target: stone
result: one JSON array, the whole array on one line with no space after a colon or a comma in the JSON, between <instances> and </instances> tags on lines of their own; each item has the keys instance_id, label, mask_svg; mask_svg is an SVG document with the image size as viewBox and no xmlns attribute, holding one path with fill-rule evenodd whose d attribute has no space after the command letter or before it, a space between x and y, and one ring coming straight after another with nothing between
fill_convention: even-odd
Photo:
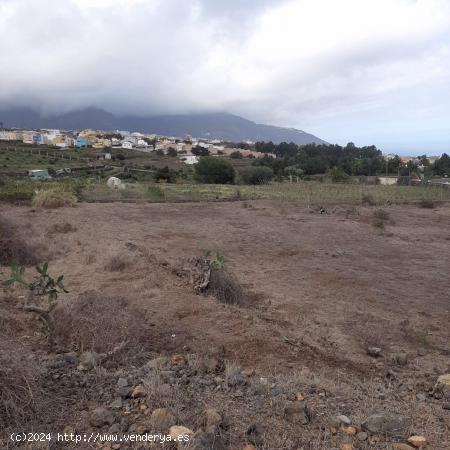
<instances>
[{"instance_id":1,"label":"stone","mask_svg":"<svg viewBox=\"0 0 450 450\"><path fill-rule=\"evenodd\" d=\"M351 425L351 421L347 416L343 415L338 415L337 417L336 415L336 419L338 423L339 424Z\"/></svg>"},{"instance_id":2,"label":"stone","mask_svg":"<svg viewBox=\"0 0 450 450\"><path fill-rule=\"evenodd\" d=\"M250 444L246 444L242 449L243 450L256 450L256 447L254 445Z\"/></svg>"},{"instance_id":3,"label":"stone","mask_svg":"<svg viewBox=\"0 0 450 450\"><path fill-rule=\"evenodd\" d=\"M362 429L373 434L385 434L391 437L404 438L407 429L411 426L412 422L410 418L405 416L386 413L370 415L362 425Z\"/></svg>"},{"instance_id":4,"label":"stone","mask_svg":"<svg viewBox=\"0 0 450 450\"><path fill-rule=\"evenodd\" d=\"M75 366L79 364L79 360L77 355L76 352L69 352L64 354L64 359L67 364L73 365Z\"/></svg>"},{"instance_id":5,"label":"stone","mask_svg":"<svg viewBox=\"0 0 450 450\"><path fill-rule=\"evenodd\" d=\"M410 437L407 440L409 444L410 444L416 448L422 448L426 447L427 443L427 441L425 437L423 436L414 435Z\"/></svg>"},{"instance_id":6,"label":"stone","mask_svg":"<svg viewBox=\"0 0 450 450\"><path fill-rule=\"evenodd\" d=\"M92 352L88 351L82 353L79 360L80 362L78 366L78 370L85 371L91 370L92 369L98 364L99 356L96 352Z\"/></svg>"},{"instance_id":7,"label":"stone","mask_svg":"<svg viewBox=\"0 0 450 450\"><path fill-rule=\"evenodd\" d=\"M91 426L96 427L101 427L105 425L112 425L115 420L114 414L108 409L103 407L98 407L91 412L90 417L90 422Z\"/></svg>"},{"instance_id":8,"label":"stone","mask_svg":"<svg viewBox=\"0 0 450 450\"><path fill-rule=\"evenodd\" d=\"M392 446L393 450L414 450L412 449L414 448L409 445L402 443L394 443Z\"/></svg>"},{"instance_id":9,"label":"stone","mask_svg":"<svg viewBox=\"0 0 450 450\"><path fill-rule=\"evenodd\" d=\"M147 396L147 392L145 388L142 384L140 384L135 387L131 395L132 398L142 398Z\"/></svg>"},{"instance_id":10,"label":"stone","mask_svg":"<svg viewBox=\"0 0 450 450\"><path fill-rule=\"evenodd\" d=\"M151 370L160 369L166 365L168 361L168 358L164 357L158 357L148 361L145 365L145 369L147 370Z\"/></svg>"},{"instance_id":11,"label":"stone","mask_svg":"<svg viewBox=\"0 0 450 450\"><path fill-rule=\"evenodd\" d=\"M231 371L230 372L227 377L227 382L230 387L242 386L247 384L247 378L241 373L240 369L236 368Z\"/></svg>"},{"instance_id":12,"label":"stone","mask_svg":"<svg viewBox=\"0 0 450 450\"><path fill-rule=\"evenodd\" d=\"M365 432L359 432L358 434L357 432L356 438L360 441L362 442L367 440L368 436L369 435Z\"/></svg>"},{"instance_id":13,"label":"stone","mask_svg":"<svg viewBox=\"0 0 450 450\"><path fill-rule=\"evenodd\" d=\"M167 432L171 426L176 422L175 417L171 411L167 408L158 408L153 411L150 418L151 429L157 432Z\"/></svg>"},{"instance_id":14,"label":"stone","mask_svg":"<svg viewBox=\"0 0 450 450\"><path fill-rule=\"evenodd\" d=\"M188 428L183 426L178 426L174 425L176 426L171 426L169 430L169 435L171 436L172 440L175 440L180 443L184 443L187 444L192 438L194 434L194 432Z\"/></svg>"},{"instance_id":15,"label":"stone","mask_svg":"<svg viewBox=\"0 0 450 450\"><path fill-rule=\"evenodd\" d=\"M368 347L367 350L367 354L370 356L375 357L379 357L381 354L381 348L375 347Z\"/></svg>"},{"instance_id":16,"label":"stone","mask_svg":"<svg viewBox=\"0 0 450 450\"><path fill-rule=\"evenodd\" d=\"M353 445L349 443L344 443L340 445L339 449L342 450L353 450Z\"/></svg>"},{"instance_id":17,"label":"stone","mask_svg":"<svg viewBox=\"0 0 450 450\"><path fill-rule=\"evenodd\" d=\"M129 386L128 381L126 378L120 377L117 382L117 387L125 387Z\"/></svg>"},{"instance_id":18,"label":"stone","mask_svg":"<svg viewBox=\"0 0 450 450\"><path fill-rule=\"evenodd\" d=\"M118 397L109 404L110 408L115 409L121 409L123 405L122 398L120 397Z\"/></svg>"},{"instance_id":19,"label":"stone","mask_svg":"<svg viewBox=\"0 0 450 450\"><path fill-rule=\"evenodd\" d=\"M227 450L230 448L225 445L222 438L219 433L215 433L214 431L206 431L199 429L194 435L191 441L188 446L189 450L208 450L212 449L217 450Z\"/></svg>"},{"instance_id":20,"label":"stone","mask_svg":"<svg viewBox=\"0 0 450 450\"><path fill-rule=\"evenodd\" d=\"M427 397L426 395L422 393L418 393L416 396L417 401L421 402L426 401Z\"/></svg>"},{"instance_id":21,"label":"stone","mask_svg":"<svg viewBox=\"0 0 450 450\"><path fill-rule=\"evenodd\" d=\"M447 402L442 404L442 408L445 410L450 410L450 402Z\"/></svg>"},{"instance_id":22,"label":"stone","mask_svg":"<svg viewBox=\"0 0 450 450\"><path fill-rule=\"evenodd\" d=\"M171 364L174 365L186 365L187 361L185 357L184 356L179 354L176 354L171 357Z\"/></svg>"},{"instance_id":23,"label":"stone","mask_svg":"<svg viewBox=\"0 0 450 450\"><path fill-rule=\"evenodd\" d=\"M440 394L440 398L444 397L450 399L450 374L446 374L438 377L437 381L434 388L434 393L436 394Z\"/></svg>"},{"instance_id":24,"label":"stone","mask_svg":"<svg viewBox=\"0 0 450 450\"><path fill-rule=\"evenodd\" d=\"M342 427L342 431L346 434L350 436L352 436L356 435L357 431L355 427L351 426L345 426L347 427Z\"/></svg>"},{"instance_id":25,"label":"stone","mask_svg":"<svg viewBox=\"0 0 450 450\"><path fill-rule=\"evenodd\" d=\"M408 362L408 356L406 353L402 352L394 355L393 359L394 363L400 366L406 366Z\"/></svg>"}]
</instances>

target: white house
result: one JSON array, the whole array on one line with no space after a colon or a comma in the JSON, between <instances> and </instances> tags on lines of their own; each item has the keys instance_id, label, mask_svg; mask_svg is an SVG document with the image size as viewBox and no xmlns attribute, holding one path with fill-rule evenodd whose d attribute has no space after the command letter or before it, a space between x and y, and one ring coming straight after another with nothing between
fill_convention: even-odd
<instances>
[{"instance_id":1,"label":"white house","mask_svg":"<svg viewBox=\"0 0 450 450\"><path fill-rule=\"evenodd\" d=\"M185 155L180 158L182 162L186 163L184 164L192 165L198 163L198 157L195 155Z\"/></svg>"},{"instance_id":2,"label":"white house","mask_svg":"<svg viewBox=\"0 0 450 450\"><path fill-rule=\"evenodd\" d=\"M131 149L129 150L133 149L133 143L128 141L124 141L122 144L122 148L127 149Z\"/></svg>"}]
</instances>

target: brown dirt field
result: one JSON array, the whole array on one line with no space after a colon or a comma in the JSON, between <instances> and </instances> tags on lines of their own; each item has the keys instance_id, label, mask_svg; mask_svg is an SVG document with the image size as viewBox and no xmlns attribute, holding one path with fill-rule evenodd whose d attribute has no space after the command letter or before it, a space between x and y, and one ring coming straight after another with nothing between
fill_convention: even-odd
<instances>
[{"instance_id":1,"label":"brown dirt field","mask_svg":"<svg viewBox=\"0 0 450 450\"><path fill-rule=\"evenodd\" d=\"M64 273L69 292L61 302L74 303L79 295L94 289L106 296L125 298L152 331L152 338L143 344L148 355L213 354L223 347L228 361L263 376L293 377L306 372L314 375L314 385L346 398L347 411L354 404L356 416L361 417L380 408L409 409L416 393L433 384L439 374L450 373L450 205L427 210L411 206L384 207L390 217L383 230L372 225L374 208L347 209L338 206L324 214L291 203L249 202L174 204L80 204L76 207L48 211L19 207L2 206L1 211L4 216L34 232L51 253L50 271ZM201 255L205 249L224 255L226 263L249 294L250 303L244 307L219 304L214 298L195 294L185 275L189 267L189 259ZM417 417L424 417L423 421L415 422L416 430L430 435L435 449L447 448L449 417L437 400L431 399ZM370 390L378 383L385 383L386 376L398 381L389 384L387 398L369 398ZM68 222L75 228L69 233L49 233L56 225ZM365 354L368 346L381 347L382 357L374 358ZM398 353L407 353L407 364L399 365L395 359ZM11 304L12 292L4 293L1 305ZM6 332L11 338L21 334L20 326ZM8 269L0 267L0 279L7 278ZM4 309L3 320L11 319L11 310ZM263 448L291 448L271 445Z\"/></svg>"}]
</instances>

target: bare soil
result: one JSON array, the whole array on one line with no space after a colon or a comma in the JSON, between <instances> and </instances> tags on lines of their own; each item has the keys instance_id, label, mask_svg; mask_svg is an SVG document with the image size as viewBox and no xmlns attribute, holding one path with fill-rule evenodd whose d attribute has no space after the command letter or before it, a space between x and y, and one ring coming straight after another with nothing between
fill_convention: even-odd
<instances>
[{"instance_id":1,"label":"bare soil","mask_svg":"<svg viewBox=\"0 0 450 450\"><path fill-rule=\"evenodd\" d=\"M247 202L174 204L85 204L54 210L1 206L2 215L15 223L51 254L49 272L64 273L69 294L64 295L56 312L62 316L90 292L114 299L108 312L95 311L99 336L84 340L61 320L58 351L83 351L110 342L116 345L115 333L129 337L135 327L141 339L119 359L102 368L91 385L89 373L80 383L61 369L58 379L49 374L55 404L52 410L32 422L36 430L68 426L88 428L86 413L101 402L108 383L116 383L117 373L128 373L133 380L138 367L156 356L224 355L226 364L248 370L250 388L270 380L260 403L251 389L209 389L201 384L196 398L183 397L191 389L180 387L179 401L185 400L193 416L209 405L219 409L229 422L226 448L240 449L248 439L247 427L257 423L264 431L264 441L255 444L258 449L337 448L349 436L333 431L329 421L337 414L348 414L357 428L368 415L383 411L413 416L412 433L426 435L433 449L449 448L450 411L442 409L443 401L430 395L437 376L450 372L450 207L443 205L431 210L410 206L385 207L384 227L373 226L374 207L309 209L294 204L257 201ZM201 256L205 250L224 255L226 265L247 292L246 306L222 305L213 296L197 295L189 282L190 258ZM2 288L0 295L0 322L3 336L20 340L49 369L54 354L47 351L41 327L32 315L15 311L23 291ZM300 391L312 413L309 425L294 425L286 419L283 407ZM391 448L391 439L380 435L369 442L352 438L353 448ZM108 325L108 315L130 310L137 323L126 317L126 333ZM195 430L199 423L181 407L182 424ZM381 347L381 357L375 358L367 355L367 347ZM56 232L60 223L74 226L68 233ZM1 280L9 275L8 267L0 267Z\"/></svg>"}]
</instances>

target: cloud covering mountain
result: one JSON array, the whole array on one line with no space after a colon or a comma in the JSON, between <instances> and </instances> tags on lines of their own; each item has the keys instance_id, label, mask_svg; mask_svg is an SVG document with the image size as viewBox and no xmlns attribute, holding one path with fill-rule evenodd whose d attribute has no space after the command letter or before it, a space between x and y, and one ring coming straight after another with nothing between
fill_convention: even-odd
<instances>
[{"instance_id":1,"label":"cloud covering mountain","mask_svg":"<svg viewBox=\"0 0 450 450\"><path fill-rule=\"evenodd\" d=\"M450 4L448 0L252 0L243 2L238 0L1 0L0 5L0 55L0 108L31 107L45 114L63 113L91 106L103 108L115 114L149 115L229 111L258 121L307 129L333 142L354 141L359 144L375 144L387 150L440 152L450 148Z\"/></svg>"}]
</instances>

